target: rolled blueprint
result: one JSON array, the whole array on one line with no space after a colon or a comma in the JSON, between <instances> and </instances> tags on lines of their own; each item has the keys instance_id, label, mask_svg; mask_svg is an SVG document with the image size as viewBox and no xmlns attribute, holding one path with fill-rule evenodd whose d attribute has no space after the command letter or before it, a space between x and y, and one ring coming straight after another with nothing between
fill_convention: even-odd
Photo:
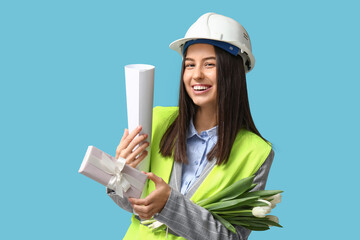
<instances>
[{"instance_id":1,"label":"rolled blueprint","mask_svg":"<svg viewBox=\"0 0 360 240\"><path fill-rule=\"evenodd\" d=\"M142 126L142 130L139 134L148 134L147 140L151 145L152 121L153 102L154 80L154 71L155 67L151 65L141 64L134 64L130 65L126 65L125 68L126 92L127 104L127 108L128 124L129 132L133 131L136 127L140 125ZM137 168L141 171L149 172L150 160L150 144L147 149L148 153L147 157L139 164Z\"/></svg>"}]
</instances>

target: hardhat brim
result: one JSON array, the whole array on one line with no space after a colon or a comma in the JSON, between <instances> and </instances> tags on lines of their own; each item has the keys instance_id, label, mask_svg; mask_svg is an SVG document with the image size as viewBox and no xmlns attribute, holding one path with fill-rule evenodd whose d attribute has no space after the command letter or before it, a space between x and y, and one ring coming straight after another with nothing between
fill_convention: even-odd
<instances>
[{"instance_id":1,"label":"hardhat brim","mask_svg":"<svg viewBox=\"0 0 360 240\"><path fill-rule=\"evenodd\" d=\"M245 45L246 44L239 44L239 42L235 41L226 41L213 38L201 38L202 39L206 39L219 41L226 42L240 48L238 55L240 55L244 58L245 56L250 62L250 69L247 69L244 71L249 72L254 68L255 63L255 59L252 53ZM183 56L183 47L187 41L199 39L199 38L182 38L172 42L169 46L170 48L171 49L177 52L182 56ZM245 52L247 54L245 54L241 52Z\"/></svg>"}]
</instances>

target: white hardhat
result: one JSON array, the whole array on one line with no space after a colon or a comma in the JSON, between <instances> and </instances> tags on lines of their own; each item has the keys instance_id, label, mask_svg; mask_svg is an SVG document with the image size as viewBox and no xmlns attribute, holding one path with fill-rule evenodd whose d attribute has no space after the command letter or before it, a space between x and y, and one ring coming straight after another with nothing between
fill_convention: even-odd
<instances>
[{"instance_id":1,"label":"white hardhat","mask_svg":"<svg viewBox=\"0 0 360 240\"><path fill-rule=\"evenodd\" d=\"M176 51L182 55L186 42L193 40L202 39L214 40L220 42L224 42L229 44L231 50L234 49L230 46L232 45L240 49L236 54L233 54L242 56L245 66L245 71L248 72L252 70L255 63L255 59L251 51L252 50L251 45L250 39L248 34L242 25L233 19L225 16L214 13L206 13L199 18L188 30L184 38L175 41L170 44L170 48Z\"/></svg>"}]
</instances>

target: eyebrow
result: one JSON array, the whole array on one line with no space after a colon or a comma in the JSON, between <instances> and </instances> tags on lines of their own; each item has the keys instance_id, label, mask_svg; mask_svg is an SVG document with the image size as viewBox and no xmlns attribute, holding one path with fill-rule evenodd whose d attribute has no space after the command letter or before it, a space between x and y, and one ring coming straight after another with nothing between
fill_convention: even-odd
<instances>
[{"instance_id":1,"label":"eyebrow","mask_svg":"<svg viewBox=\"0 0 360 240\"><path fill-rule=\"evenodd\" d=\"M216 60L216 57L206 57L208 58L201 59L204 60ZM186 60L190 61L194 61L194 59L190 58L186 57L188 58L185 58L185 61L188 61Z\"/></svg>"}]
</instances>

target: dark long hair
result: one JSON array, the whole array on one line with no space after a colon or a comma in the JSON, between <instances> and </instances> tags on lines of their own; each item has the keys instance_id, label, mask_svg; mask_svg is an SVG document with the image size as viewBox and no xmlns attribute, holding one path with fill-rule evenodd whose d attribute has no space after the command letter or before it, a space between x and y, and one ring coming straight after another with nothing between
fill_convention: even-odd
<instances>
[{"instance_id":1,"label":"dark long hair","mask_svg":"<svg viewBox=\"0 0 360 240\"><path fill-rule=\"evenodd\" d=\"M234 142L238 132L242 128L246 129L256 134L265 140L261 135L255 126L254 122L251 115L247 91L246 78L243 60L241 56L235 56L219 48L214 46L216 55L217 79L217 100L218 140L216 144L207 156L208 160L216 158L216 164L220 165L227 162ZM160 143L160 152L163 156L174 157L175 161L186 163L188 162L186 151L187 134L190 122L194 117L196 113L197 107L187 93L185 87L183 80L183 76L185 65L186 52L185 51L182 64L179 100L179 113L177 117L164 134Z\"/></svg>"}]
</instances>

